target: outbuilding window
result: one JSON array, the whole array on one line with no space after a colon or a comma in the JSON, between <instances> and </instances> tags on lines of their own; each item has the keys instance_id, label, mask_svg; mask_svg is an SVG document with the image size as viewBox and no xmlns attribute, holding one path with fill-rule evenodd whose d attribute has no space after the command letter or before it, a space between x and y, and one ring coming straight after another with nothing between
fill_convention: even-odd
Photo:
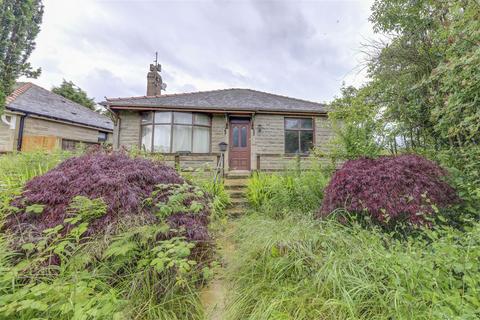
<instances>
[{"instance_id":1,"label":"outbuilding window","mask_svg":"<svg viewBox=\"0 0 480 320\"><path fill-rule=\"evenodd\" d=\"M102 132L101 130L98 134L98 142L106 142L108 137L108 133L106 132Z\"/></svg>"},{"instance_id":2,"label":"outbuilding window","mask_svg":"<svg viewBox=\"0 0 480 320\"><path fill-rule=\"evenodd\" d=\"M141 144L142 148L149 152L172 153L180 152L203 153L210 153L210 142L211 120L209 115L198 113L176 112L143 112L141 115Z\"/></svg>"},{"instance_id":3,"label":"outbuilding window","mask_svg":"<svg viewBox=\"0 0 480 320\"><path fill-rule=\"evenodd\" d=\"M285 154L308 154L314 143L313 136L314 138L313 122L313 118L285 118L284 124L285 132Z\"/></svg>"}]
</instances>

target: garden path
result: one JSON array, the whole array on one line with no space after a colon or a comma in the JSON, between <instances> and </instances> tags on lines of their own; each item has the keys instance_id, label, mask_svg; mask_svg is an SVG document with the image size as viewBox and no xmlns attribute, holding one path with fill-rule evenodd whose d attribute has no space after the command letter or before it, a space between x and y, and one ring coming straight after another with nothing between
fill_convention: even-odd
<instances>
[{"instance_id":1,"label":"garden path","mask_svg":"<svg viewBox=\"0 0 480 320\"><path fill-rule=\"evenodd\" d=\"M226 315L226 307L230 285L227 280L227 267L231 262L235 252L235 246L233 242L232 237L235 231L233 224L230 221L223 232L219 233L216 240L217 250L221 258L221 266L217 271L213 279L209 282L208 286L203 289L200 294L200 299L205 311L205 319L210 320L224 320Z\"/></svg>"}]
</instances>

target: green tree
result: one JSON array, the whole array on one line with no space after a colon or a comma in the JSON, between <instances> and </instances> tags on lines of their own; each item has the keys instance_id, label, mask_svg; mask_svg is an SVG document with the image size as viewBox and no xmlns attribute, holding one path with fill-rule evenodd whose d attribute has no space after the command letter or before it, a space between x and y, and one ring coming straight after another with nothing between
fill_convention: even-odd
<instances>
[{"instance_id":1,"label":"green tree","mask_svg":"<svg viewBox=\"0 0 480 320\"><path fill-rule=\"evenodd\" d=\"M94 111L97 111L95 107L95 103L93 98L89 98L86 92L76 85L71 81L67 81L64 79L59 87L52 87L52 92L60 95L68 99L78 103Z\"/></svg>"},{"instance_id":2,"label":"green tree","mask_svg":"<svg viewBox=\"0 0 480 320\"><path fill-rule=\"evenodd\" d=\"M479 85L480 5L476 0L375 0L370 18L376 32L384 35L389 39L385 44L375 45L369 64L370 77L377 88L375 92L377 102L381 101L385 111L383 120L392 124L406 149L417 150L432 148L440 149L474 142L478 144L479 124Z\"/></svg>"},{"instance_id":3,"label":"green tree","mask_svg":"<svg viewBox=\"0 0 480 320\"><path fill-rule=\"evenodd\" d=\"M35 39L40 30L40 25L42 21L43 11L42 0L0 0L0 114L3 112L5 97L12 92L16 79L23 75L29 77L35 78L39 76L41 69L33 69L31 65L27 60L35 47Z\"/></svg>"},{"instance_id":4,"label":"green tree","mask_svg":"<svg viewBox=\"0 0 480 320\"><path fill-rule=\"evenodd\" d=\"M331 110L328 115L332 121L333 127L336 134L335 138L332 142L333 148L329 156L335 159L354 159L360 157L374 157L380 154L385 148L387 141L386 137L384 133L382 121L376 117L380 112L378 104L374 101L374 97L371 93L374 88L371 84L358 89L351 87L342 87L341 92L341 96L335 99L330 105Z\"/></svg>"}]
</instances>

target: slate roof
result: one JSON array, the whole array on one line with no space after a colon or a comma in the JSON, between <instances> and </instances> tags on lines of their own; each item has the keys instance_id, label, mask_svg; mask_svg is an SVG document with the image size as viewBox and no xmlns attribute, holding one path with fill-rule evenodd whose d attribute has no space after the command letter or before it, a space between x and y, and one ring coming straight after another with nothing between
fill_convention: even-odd
<instances>
[{"instance_id":1,"label":"slate roof","mask_svg":"<svg viewBox=\"0 0 480 320\"><path fill-rule=\"evenodd\" d=\"M107 117L91 110L79 104L67 99L48 90L31 83L17 83L16 87L12 94L6 100L6 108L13 111L18 111L63 121L90 126L111 131L113 130L113 122Z\"/></svg>"},{"instance_id":2,"label":"slate roof","mask_svg":"<svg viewBox=\"0 0 480 320\"><path fill-rule=\"evenodd\" d=\"M169 94L158 96L151 96L120 98L108 98L103 104L115 109L115 107L131 107L132 109L146 107L189 109L236 111L265 112L283 112L318 113L327 113L326 106L323 104L279 95L248 89L242 89L235 88L227 89L177 94Z\"/></svg>"}]
</instances>

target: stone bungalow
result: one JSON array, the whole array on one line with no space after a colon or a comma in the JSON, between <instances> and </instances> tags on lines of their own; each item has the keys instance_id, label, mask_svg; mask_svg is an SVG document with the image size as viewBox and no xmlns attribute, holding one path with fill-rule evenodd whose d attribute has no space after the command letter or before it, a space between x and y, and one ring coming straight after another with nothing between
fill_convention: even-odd
<instances>
[{"instance_id":1,"label":"stone bungalow","mask_svg":"<svg viewBox=\"0 0 480 320\"><path fill-rule=\"evenodd\" d=\"M4 152L40 150L51 150L57 148L73 150L79 143L90 144L95 144L112 141L113 123L109 118L41 87L31 83L17 83L14 91L6 100L5 112L0 117L0 153Z\"/></svg>"},{"instance_id":2,"label":"stone bungalow","mask_svg":"<svg viewBox=\"0 0 480 320\"><path fill-rule=\"evenodd\" d=\"M228 89L189 93L161 95L161 91L164 87L159 72L159 68L151 65L147 83L147 95L139 97L109 98L102 104L114 113L116 117L113 140L114 148L138 148L150 152L164 154L166 162L177 162L181 167L192 168L203 166L215 167L220 158L222 147L226 148L224 162L226 171L241 170L282 170L298 155L308 166L308 155L313 145L323 149L332 135L332 132L325 105L318 103L247 89Z\"/></svg>"}]
</instances>

